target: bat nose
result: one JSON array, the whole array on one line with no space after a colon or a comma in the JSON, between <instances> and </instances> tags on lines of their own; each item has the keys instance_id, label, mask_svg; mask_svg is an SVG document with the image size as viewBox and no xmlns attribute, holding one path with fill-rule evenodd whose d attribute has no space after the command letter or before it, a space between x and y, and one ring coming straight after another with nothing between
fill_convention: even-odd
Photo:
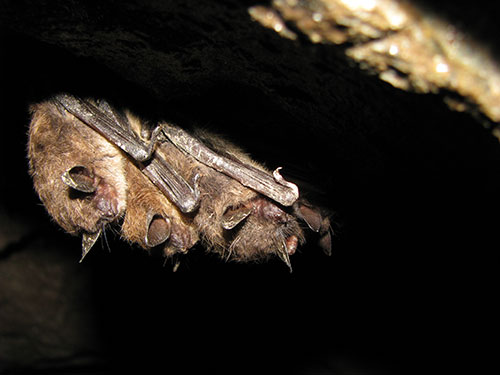
<instances>
[{"instance_id":1,"label":"bat nose","mask_svg":"<svg viewBox=\"0 0 500 375\"><path fill-rule=\"evenodd\" d=\"M96 208L101 212L104 217L111 219L116 217L119 213L119 204L117 191L114 187L102 180L99 183L94 196L93 200Z\"/></svg>"},{"instance_id":2,"label":"bat nose","mask_svg":"<svg viewBox=\"0 0 500 375\"><path fill-rule=\"evenodd\" d=\"M103 197L97 197L96 200L96 207L102 214L104 216L108 218L113 218L118 215L118 203L117 199L107 199Z\"/></svg>"}]
</instances>

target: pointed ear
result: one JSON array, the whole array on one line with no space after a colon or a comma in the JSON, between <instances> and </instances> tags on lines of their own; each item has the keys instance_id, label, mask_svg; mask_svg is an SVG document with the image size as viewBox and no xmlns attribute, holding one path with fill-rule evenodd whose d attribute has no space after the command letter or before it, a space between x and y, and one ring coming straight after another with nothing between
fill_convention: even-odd
<instances>
[{"instance_id":1,"label":"pointed ear","mask_svg":"<svg viewBox=\"0 0 500 375\"><path fill-rule=\"evenodd\" d=\"M101 232L100 228L99 230L93 233L86 233L88 232L83 233L82 240L82 255L80 261L80 264L93 246L99 237L101 233Z\"/></svg>"},{"instance_id":2,"label":"pointed ear","mask_svg":"<svg viewBox=\"0 0 500 375\"><path fill-rule=\"evenodd\" d=\"M319 245L323 251L326 255L331 256L332 252L332 231L329 225L325 232L321 237L319 241Z\"/></svg>"},{"instance_id":3,"label":"pointed ear","mask_svg":"<svg viewBox=\"0 0 500 375\"><path fill-rule=\"evenodd\" d=\"M227 230L230 230L237 226L237 225L250 215L252 211L251 207L242 206L240 207L227 209L222 218L222 227Z\"/></svg>"},{"instance_id":4,"label":"pointed ear","mask_svg":"<svg viewBox=\"0 0 500 375\"><path fill-rule=\"evenodd\" d=\"M277 240L276 243L276 252L280 259L288 266L290 273L292 272L292 268L286 241L283 237L281 240Z\"/></svg>"},{"instance_id":5,"label":"pointed ear","mask_svg":"<svg viewBox=\"0 0 500 375\"><path fill-rule=\"evenodd\" d=\"M61 178L65 184L74 189L81 192L88 193L93 193L96 189L95 177L93 173L87 168L83 166L74 166L62 174Z\"/></svg>"},{"instance_id":6,"label":"pointed ear","mask_svg":"<svg viewBox=\"0 0 500 375\"><path fill-rule=\"evenodd\" d=\"M147 246L154 247L166 241L170 237L171 229L171 223L169 219L164 217L160 215L153 215L149 221L146 235L145 242Z\"/></svg>"},{"instance_id":7,"label":"pointed ear","mask_svg":"<svg viewBox=\"0 0 500 375\"><path fill-rule=\"evenodd\" d=\"M310 229L316 232L320 231L323 219L323 217L319 209L310 206L301 202L299 202L296 207L297 213L300 218L306 222Z\"/></svg>"},{"instance_id":8,"label":"pointed ear","mask_svg":"<svg viewBox=\"0 0 500 375\"><path fill-rule=\"evenodd\" d=\"M328 215L319 208L311 206L306 201L300 201L294 204L294 211L298 217L302 219L308 225L310 229L320 234L319 245L326 255L331 255L332 251L332 237L333 233Z\"/></svg>"}]
</instances>

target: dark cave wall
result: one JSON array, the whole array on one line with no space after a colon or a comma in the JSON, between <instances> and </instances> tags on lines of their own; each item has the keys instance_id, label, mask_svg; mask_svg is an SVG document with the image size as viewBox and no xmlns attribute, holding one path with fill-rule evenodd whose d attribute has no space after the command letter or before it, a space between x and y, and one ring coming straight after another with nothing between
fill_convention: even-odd
<instances>
[{"instance_id":1,"label":"dark cave wall","mask_svg":"<svg viewBox=\"0 0 500 375\"><path fill-rule=\"evenodd\" d=\"M396 90L346 61L341 48L286 40L250 20L246 10L251 3L229 2L103 2L97 3L2 2L1 20L3 141L2 153L8 178L1 182L0 317L0 370L43 371L50 369L85 369L89 372L161 366L172 372L231 372L271 370L294 373L323 372L348 373L444 371L464 361L474 365L489 357L489 345L476 345L488 329L494 270L492 238L497 229L500 148L496 139L469 114L450 112L439 95L415 95ZM311 243L292 259L294 271L291 275L279 262L254 265L227 264L194 251L174 274L163 261L120 242L111 232L108 238L110 250L96 249L79 265L79 240L63 234L49 219L34 192L26 170L25 147L29 104L63 90L109 98L153 121L162 118L187 127L196 124L227 135L268 166L284 166L284 171L304 184L304 193L334 211L334 256L327 258Z\"/></svg>"}]
</instances>

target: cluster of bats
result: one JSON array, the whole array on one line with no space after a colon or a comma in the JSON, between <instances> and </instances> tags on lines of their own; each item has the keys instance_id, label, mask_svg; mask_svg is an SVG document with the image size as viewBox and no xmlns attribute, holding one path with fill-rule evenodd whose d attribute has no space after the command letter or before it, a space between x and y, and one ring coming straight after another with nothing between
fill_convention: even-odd
<instances>
[{"instance_id":1,"label":"cluster of bats","mask_svg":"<svg viewBox=\"0 0 500 375\"><path fill-rule=\"evenodd\" d=\"M318 245L330 255L332 233L328 215L299 196L299 187L281 177L280 167L271 172L254 161L238 147L218 136L199 130L189 133L181 128L168 123L150 124L137 118L127 110L119 111L104 100L83 99L69 94L60 94L46 101L33 105L28 144L29 167L36 191L51 216L68 233L82 236L82 260L108 225L121 225L121 237L146 249L161 247L166 257L185 253L200 241L207 250L219 254L222 258L245 262L265 259L277 255L291 269L290 257L305 240L305 232L311 230L317 233Z\"/></svg>"}]
</instances>

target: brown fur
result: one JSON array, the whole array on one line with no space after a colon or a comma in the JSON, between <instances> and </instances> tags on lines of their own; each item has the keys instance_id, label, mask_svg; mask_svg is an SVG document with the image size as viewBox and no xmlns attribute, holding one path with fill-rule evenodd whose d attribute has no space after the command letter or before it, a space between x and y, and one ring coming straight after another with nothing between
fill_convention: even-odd
<instances>
[{"instance_id":1,"label":"brown fur","mask_svg":"<svg viewBox=\"0 0 500 375\"><path fill-rule=\"evenodd\" d=\"M67 113L61 113L51 101L32 106L33 116L30 129L28 155L35 188L48 211L58 224L70 233L95 232L103 225L124 218L121 229L124 239L149 249L147 237L156 226L150 226L152 216L167 219L157 227L170 235L163 246L166 255L171 255L179 251L186 251L201 239L206 248L219 254L225 258L246 261L269 258L284 243L290 255L294 252L297 244L304 241L303 232L294 215L286 212L277 204L231 178L200 163L168 142L158 145L156 151L188 181L193 181L194 174L199 174L198 184L201 195L198 209L193 214L183 214L167 199L124 153L76 118ZM77 164L92 169L98 181L103 181L114 194L110 199L116 199L118 211L114 217L105 217L95 204L94 194L83 196L72 194L72 189L63 183L60 175ZM218 153L265 170L253 161L237 147L222 139L205 132L198 132L197 136ZM240 209L249 210L250 215L228 231L221 224L227 211ZM130 114L126 114L136 134L141 134L143 123Z\"/></svg>"},{"instance_id":2,"label":"brown fur","mask_svg":"<svg viewBox=\"0 0 500 375\"><path fill-rule=\"evenodd\" d=\"M30 128L28 147L29 171L33 178L35 188L47 210L57 223L70 234L77 234L83 231L91 233L96 232L102 224L103 215L96 207L96 203L89 195L78 199L72 199L76 194L62 182L61 175L74 166L91 166L96 178L113 188L118 202L118 217L124 214L126 207L126 198L127 182L125 176L125 158L120 150L108 142L101 136L68 113L61 113L56 106L49 102L45 102L31 107L33 115Z\"/></svg>"}]
</instances>

